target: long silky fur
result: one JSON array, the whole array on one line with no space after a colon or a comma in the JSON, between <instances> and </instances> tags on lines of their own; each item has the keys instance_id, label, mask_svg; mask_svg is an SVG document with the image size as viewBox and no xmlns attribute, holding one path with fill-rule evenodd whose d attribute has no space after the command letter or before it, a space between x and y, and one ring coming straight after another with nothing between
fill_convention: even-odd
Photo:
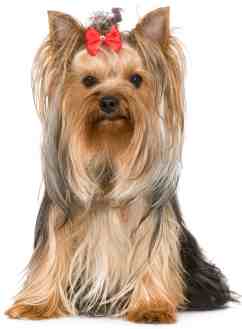
<instances>
[{"instance_id":1,"label":"long silky fur","mask_svg":"<svg viewBox=\"0 0 242 329\"><path fill-rule=\"evenodd\" d=\"M186 286L186 295L187 303L186 308L190 310L210 310L224 308L228 302L238 302L238 295L230 290L226 279L220 269L215 265L207 261L206 257L203 254L195 238L187 228L182 217L177 197L174 197L172 201L172 206L181 227L180 243L181 245L180 253L184 270L184 275Z\"/></svg>"},{"instance_id":2,"label":"long silky fur","mask_svg":"<svg viewBox=\"0 0 242 329\"><path fill-rule=\"evenodd\" d=\"M181 47L175 38L171 37L167 49L163 50L157 45L151 44L136 31L123 34L124 43L135 50L142 60L145 68L154 81L154 101L151 105L157 113L147 116L143 102L134 98L129 88L124 86L121 90L128 101L135 128L131 141L118 163L118 171L113 165L107 150L103 150L94 157L84 148L76 131L84 133L81 114L73 119L74 125L72 135L65 116L71 114L65 111L69 101L66 92L68 85L67 76L71 70L71 64L75 54L84 47L77 29L60 49L53 46L50 39L46 40L37 55L33 68L33 90L35 102L43 127L42 157L45 192L36 225L34 254L28 268L27 278L23 289L16 298L16 304L44 306L46 303L52 305L42 310L43 316L53 313L57 315L68 314L81 314L125 316L128 311L139 307L139 296L145 296L146 300L153 301L154 296L147 291L142 281L145 274L151 281L157 298L176 308L207 309L220 307L233 298L220 271L214 266L206 262L195 240L185 227L176 198L176 189L179 178L183 140L184 105L183 84L184 58ZM84 101L80 112L84 116L91 107L92 99ZM113 186L103 194L101 186ZM116 53L106 52L110 59L115 58ZM142 117L136 113L136 107L142 112ZM132 220L125 222L126 216Z\"/></svg>"}]
</instances>

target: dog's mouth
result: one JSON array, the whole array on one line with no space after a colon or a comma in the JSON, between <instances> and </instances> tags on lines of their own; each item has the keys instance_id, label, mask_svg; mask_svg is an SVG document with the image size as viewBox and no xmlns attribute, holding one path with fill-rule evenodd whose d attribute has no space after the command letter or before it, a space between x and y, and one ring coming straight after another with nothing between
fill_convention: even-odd
<instances>
[{"instance_id":1,"label":"dog's mouth","mask_svg":"<svg viewBox=\"0 0 242 329\"><path fill-rule=\"evenodd\" d=\"M102 113L99 111L94 112L90 115L86 125L86 131L88 140L92 141L92 143L96 143L98 146L102 145L106 151L107 146L109 150L112 149L112 152L121 152L122 149L125 149L130 142L134 131L134 124L128 111L124 109L120 109L116 112L109 114Z\"/></svg>"},{"instance_id":2,"label":"dog's mouth","mask_svg":"<svg viewBox=\"0 0 242 329\"><path fill-rule=\"evenodd\" d=\"M124 113L120 111L116 112L118 113L104 114L100 113L96 116L92 118L92 122L93 124L98 126L107 125L114 124L112 125L119 124L126 124L130 123L130 118L128 114L129 113Z\"/></svg>"},{"instance_id":3,"label":"dog's mouth","mask_svg":"<svg viewBox=\"0 0 242 329\"><path fill-rule=\"evenodd\" d=\"M106 116L102 116L96 120L97 125L98 124L107 122L106 123L112 122L110 123L112 123L124 121L127 121L128 119L128 117L124 115L110 115L112 116L104 115Z\"/></svg>"}]
</instances>

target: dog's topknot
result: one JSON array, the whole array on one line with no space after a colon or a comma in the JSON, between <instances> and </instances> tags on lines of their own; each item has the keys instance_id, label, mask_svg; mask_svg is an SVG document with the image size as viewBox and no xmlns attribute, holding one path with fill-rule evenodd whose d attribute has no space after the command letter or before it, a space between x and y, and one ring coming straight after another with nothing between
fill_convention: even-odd
<instances>
[{"instance_id":1,"label":"dog's topknot","mask_svg":"<svg viewBox=\"0 0 242 329\"><path fill-rule=\"evenodd\" d=\"M99 32L104 34L109 30L112 25L118 25L118 23L122 21L122 18L121 13L122 9L120 8L112 8L111 13L106 11L95 11L91 17L90 18L90 26L95 27Z\"/></svg>"}]
</instances>

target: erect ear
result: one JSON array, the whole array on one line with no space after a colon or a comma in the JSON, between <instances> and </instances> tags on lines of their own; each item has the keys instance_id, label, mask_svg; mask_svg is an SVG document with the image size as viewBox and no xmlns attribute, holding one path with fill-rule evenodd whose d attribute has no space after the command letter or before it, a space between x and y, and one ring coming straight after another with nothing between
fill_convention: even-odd
<instances>
[{"instance_id":1,"label":"erect ear","mask_svg":"<svg viewBox=\"0 0 242 329\"><path fill-rule=\"evenodd\" d=\"M146 14L136 26L134 30L140 33L147 38L151 39L151 40L159 43L160 44L166 45L169 40L170 33L169 14L170 10L169 7L159 8Z\"/></svg>"},{"instance_id":2,"label":"erect ear","mask_svg":"<svg viewBox=\"0 0 242 329\"><path fill-rule=\"evenodd\" d=\"M54 46L61 46L67 40L72 37L73 33L77 33L79 32L81 36L81 34L84 29L78 22L69 15L60 12L52 11L48 11L49 31L50 36L50 40L52 41Z\"/></svg>"}]
</instances>

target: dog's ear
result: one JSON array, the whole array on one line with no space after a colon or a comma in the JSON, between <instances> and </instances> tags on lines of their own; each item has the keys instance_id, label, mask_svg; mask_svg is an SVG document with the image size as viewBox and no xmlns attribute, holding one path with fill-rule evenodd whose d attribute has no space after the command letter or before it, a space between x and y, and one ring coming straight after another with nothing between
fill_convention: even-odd
<instances>
[{"instance_id":1,"label":"dog's ear","mask_svg":"<svg viewBox=\"0 0 242 329\"><path fill-rule=\"evenodd\" d=\"M69 38L71 38L74 33L76 34L80 33L80 37L81 36L83 35L84 27L79 24L76 20L69 15L60 12L54 11L48 11L49 31L50 39L53 45L56 47L62 46Z\"/></svg>"},{"instance_id":2,"label":"dog's ear","mask_svg":"<svg viewBox=\"0 0 242 329\"><path fill-rule=\"evenodd\" d=\"M170 11L169 7L165 7L163 8L159 8L146 14L136 26L135 29L136 32L140 33L145 37L159 43L160 44L165 45L168 43L170 34L170 25L169 21Z\"/></svg>"}]
</instances>

